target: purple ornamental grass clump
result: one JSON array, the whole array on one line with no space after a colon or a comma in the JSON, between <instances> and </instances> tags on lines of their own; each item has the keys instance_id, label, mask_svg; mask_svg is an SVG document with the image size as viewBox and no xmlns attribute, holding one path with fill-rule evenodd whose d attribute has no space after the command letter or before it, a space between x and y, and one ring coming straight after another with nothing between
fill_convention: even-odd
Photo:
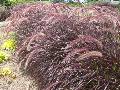
<instances>
[{"instance_id":1,"label":"purple ornamental grass clump","mask_svg":"<svg viewBox=\"0 0 120 90\"><path fill-rule=\"evenodd\" d=\"M44 26L44 22L49 21L46 19L51 19L47 16L46 15L46 14L50 14L52 15L54 13L59 13L68 15L66 14L70 13L70 8L64 4L60 3L62 4L50 4L46 5L48 4L38 3L39 4L35 3L37 4L29 4L21 5L14 7L11 11L11 16L8 18L7 19L8 22L10 19L11 23L7 28L7 31L16 30L18 30L15 32L19 33L18 36L19 34L18 38L20 42L21 40L22 42L23 38L31 36L33 34L32 32L36 33L35 34L40 31L44 28L46 28L42 26ZM22 26L24 27L21 27Z\"/></svg>"},{"instance_id":2,"label":"purple ornamental grass clump","mask_svg":"<svg viewBox=\"0 0 120 90\"><path fill-rule=\"evenodd\" d=\"M42 4L32 4L20 6L14 8L11 15L8 19L9 20L13 19L15 22L10 24L9 31L11 29L17 33L19 42L17 51L17 55L19 58L19 62L22 69L23 69L32 77L38 82L39 90L119 90L120 88L120 49L120 38L119 40L120 32L120 15L116 8L112 6L102 4L86 7L82 9L77 8L76 10L63 4L48 4L50 5ZM79 14L74 15L74 13L81 10L86 11L93 14L86 16L79 16Z\"/></svg>"}]
</instances>

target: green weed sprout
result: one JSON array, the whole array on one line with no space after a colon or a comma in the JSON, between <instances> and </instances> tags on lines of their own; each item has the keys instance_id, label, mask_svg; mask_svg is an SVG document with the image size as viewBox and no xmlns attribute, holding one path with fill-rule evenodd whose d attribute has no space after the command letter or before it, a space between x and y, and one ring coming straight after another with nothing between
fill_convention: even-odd
<instances>
[{"instance_id":1,"label":"green weed sprout","mask_svg":"<svg viewBox=\"0 0 120 90\"><path fill-rule=\"evenodd\" d=\"M16 38L15 40L16 36L15 32L9 32L6 40L6 37L5 40L3 36L2 39L4 39L1 45L0 46L0 63L1 63L9 59L11 55L11 53L15 51L16 47Z\"/></svg>"},{"instance_id":2,"label":"green weed sprout","mask_svg":"<svg viewBox=\"0 0 120 90\"><path fill-rule=\"evenodd\" d=\"M10 55L3 51L0 51L0 63L1 63L9 59Z\"/></svg>"},{"instance_id":3,"label":"green weed sprout","mask_svg":"<svg viewBox=\"0 0 120 90\"><path fill-rule=\"evenodd\" d=\"M10 76L12 74L12 70L8 67L4 67L0 69L0 76Z\"/></svg>"},{"instance_id":4,"label":"green weed sprout","mask_svg":"<svg viewBox=\"0 0 120 90\"><path fill-rule=\"evenodd\" d=\"M16 76L16 74L14 74L12 69L11 68L7 66L8 67L4 67L0 68L0 76L4 77L7 76L13 79L14 79L18 78Z\"/></svg>"},{"instance_id":5,"label":"green weed sprout","mask_svg":"<svg viewBox=\"0 0 120 90\"><path fill-rule=\"evenodd\" d=\"M16 41L13 39L7 39L9 40L5 40L5 42L1 45L1 49L6 50L15 51L16 45Z\"/></svg>"}]
</instances>

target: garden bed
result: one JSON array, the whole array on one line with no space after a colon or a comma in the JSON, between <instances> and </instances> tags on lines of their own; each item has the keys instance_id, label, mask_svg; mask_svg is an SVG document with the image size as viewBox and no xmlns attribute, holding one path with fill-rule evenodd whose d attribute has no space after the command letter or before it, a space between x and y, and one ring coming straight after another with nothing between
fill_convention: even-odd
<instances>
[{"instance_id":1,"label":"garden bed","mask_svg":"<svg viewBox=\"0 0 120 90\"><path fill-rule=\"evenodd\" d=\"M120 44L120 15L119 11L116 6L111 5L107 3L107 4L101 3L103 4L95 4L87 6L75 7L69 6L63 3L57 3L55 4L51 3L47 3L47 4L39 2L40 3L33 3L18 5L10 9L10 16L6 19L4 23L5 25L1 24L2 26L0 33L1 33L0 45L1 55L1 62L0 66L1 70L1 79L0 83L1 83L0 89L5 90L59 90L57 89L66 90L119 90L120 88Z\"/></svg>"}]
</instances>

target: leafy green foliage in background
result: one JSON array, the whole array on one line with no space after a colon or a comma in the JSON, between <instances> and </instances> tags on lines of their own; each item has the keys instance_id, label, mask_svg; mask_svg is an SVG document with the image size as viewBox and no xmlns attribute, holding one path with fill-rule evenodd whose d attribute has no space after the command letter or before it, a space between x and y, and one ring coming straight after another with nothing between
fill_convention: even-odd
<instances>
[{"instance_id":1,"label":"leafy green foliage in background","mask_svg":"<svg viewBox=\"0 0 120 90\"><path fill-rule=\"evenodd\" d=\"M0 4L4 6L8 6L7 7L16 5L17 4L29 2L34 1L36 0L0 0Z\"/></svg>"}]
</instances>

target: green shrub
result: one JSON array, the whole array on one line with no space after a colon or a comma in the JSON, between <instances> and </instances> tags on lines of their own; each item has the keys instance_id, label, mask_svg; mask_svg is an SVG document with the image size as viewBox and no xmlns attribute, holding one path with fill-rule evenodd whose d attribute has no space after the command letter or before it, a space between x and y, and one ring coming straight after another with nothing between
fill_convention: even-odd
<instances>
[{"instance_id":1,"label":"green shrub","mask_svg":"<svg viewBox=\"0 0 120 90\"><path fill-rule=\"evenodd\" d=\"M7 7L16 5L17 4L29 2L34 1L36 0L0 0L0 4L4 6L8 6Z\"/></svg>"}]
</instances>

